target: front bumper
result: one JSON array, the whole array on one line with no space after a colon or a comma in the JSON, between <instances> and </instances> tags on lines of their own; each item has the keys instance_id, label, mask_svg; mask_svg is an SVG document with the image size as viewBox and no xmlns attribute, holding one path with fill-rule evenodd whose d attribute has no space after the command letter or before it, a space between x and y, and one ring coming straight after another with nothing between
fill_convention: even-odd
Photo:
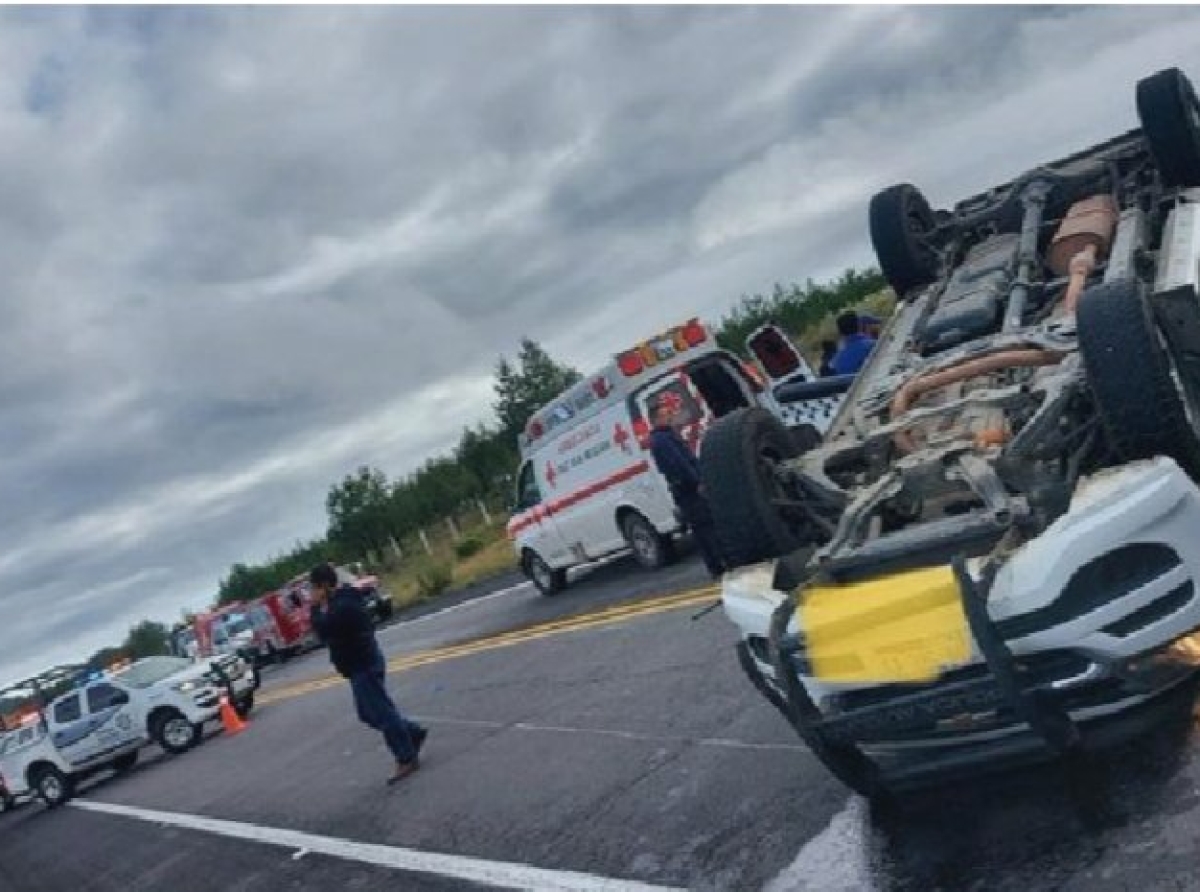
<instances>
[{"instance_id":1,"label":"front bumper","mask_svg":"<svg viewBox=\"0 0 1200 892\"><path fill-rule=\"evenodd\" d=\"M927 684L836 684L813 678L793 616L783 653L773 656L767 643L771 617L785 598L770 589L770 567L739 570L727 577L723 594L727 614L743 630L742 664L754 685L793 722L800 713L808 714L806 729L833 743L855 746L871 758L891 784L920 783L967 768L1039 759L1069 750L1104 727L1103 739L1121 738L1158 719L1152 706L1193 677L1200 662L1200 599L1195 581L1200 578L1200 492L1172 461L1161 459L1110 472L1083 489L1069 513L1012 556L994 580L979 580L964 561L958 563L960 591L972 638L972 659ZM804 710L788 710L788 688L806 702ZM775 666L786 666L794 678L778 679Z\"/></svg>"}]
</instances>

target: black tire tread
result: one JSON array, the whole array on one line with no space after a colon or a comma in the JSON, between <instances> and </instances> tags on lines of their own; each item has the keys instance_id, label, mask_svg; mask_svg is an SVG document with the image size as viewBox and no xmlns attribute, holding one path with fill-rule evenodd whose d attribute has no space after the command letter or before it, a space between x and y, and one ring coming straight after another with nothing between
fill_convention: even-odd
<instances>
[{"instance_id":1,"label":"black tire tread","mask_svg":"<svg viewBox=\"0 0 1200 892\"><path fill-rule=\"evenodd\" d=\"M871 242L884 277L895 292L901 298L914 289L935 281L939 271L936 257L923 253L914 243L906 221L910 208L916 210L930 229L936 224L933 212L923 194L911 184L901 183L889 187L874 195L869 204L869 229Z\"/></svg>"},{"instance_id":2,"label":"black tire tread","mask_svg":"<svg viewBox=\"0 0 1200 892\"><path fill-rule=\"evenodd\" d=\"M1172 377L1165 345L1160 341L1150 307L1137 285L1127 282L1114 282L1091 287L1082 295L1077 310L1079 346L1099 415L1110 441L1122 459L1131 461L1165 455L1175 459L1192 478L1200 479L1200 440L1189 422L1179 390Z\"/></svg>"},{"instance_id":3,"label":"black tire tread","mask_svg":"<svg viewBox=\"0 0 1200 892\"><path fill-rule=\"evenodd\" d=\"M1188 103L1196 101L1194 89L1184 73L1177 68L1167 68L1147 77L1138 82L1136 90L1136 103L1143 132L1166 185L1174 187L1187 187L1200 186L1200 133L1188 117Z\"/></svg>"},{"instance_id":4,"label":"black tire tread","mask_svg":"<svg viewBox=\"0 0 1200 892\"><path fill-rule=\"evenodd\" d=\"M799 453L788 429L771 413L761 408L742 408L719 419L707 431L700 456L703 485L713 514L716 541L727 567L731 569L784 555L803 544L770 503L768 494L763 492L755 464L758 441L767 436L774 437L784 458L793 457Z\"/></svg>"}]
</instances>

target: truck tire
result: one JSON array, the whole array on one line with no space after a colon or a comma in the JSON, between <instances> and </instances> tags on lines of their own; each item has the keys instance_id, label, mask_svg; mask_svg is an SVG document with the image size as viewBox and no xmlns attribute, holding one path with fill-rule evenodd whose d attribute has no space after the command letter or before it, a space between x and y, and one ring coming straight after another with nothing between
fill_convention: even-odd
<instances>
[{"instance_id":1,"label":"truck tire","mask_svg":"<svg viewBox=\"0 0 1200 892\"><path fill-rule=\"evenodd\" d=\"M31 771L29 779L30 785L36 794L49 809L57 808L70 800L74 792L72 779L55 766L48 764L41 764L34 767Z\"/></svg>"},{"instance_id":2,"label":"truck tire","mask_svg":"<svg viewBox=\"0 0 1200 892\"><path fill-rule=\"evenodd\" d=\"M158 710L151 720L151 736L166 752L177 755L186 752L199 742L202 730L199 726L192 724L182 712L172 708Z\"/></svg>"},{"instance_id":3,"label":"truck tire","mask_svg":"<svg viewBox=\"0 0 1200 892\"><path fill-rule=\"evenodd\" d=\"M1189 187L1200 186L1200 101L1191 82L1179 68L1170 68L1158 72L1138 82L1136 90L1136 102L1143 133L1165 184L1171 187Z\"/></svg>"},{"instance_id":4,"label":"truck tire","mask_svg":"<svg viewBox=\"0 0 1200 892\"><path fill-rule=\"evenodd\" d=\"M551 596L561 591L567 586L567 574L565 570L551 568L537 553L527 549L522 560L524 572L543 596Z\"/></svg>"},{"instance_id":5,"label":"truck tire","mask_svg":"<svg viewBox=\"0 0 1200 892\"><path fill-rule=\"evenodd\" d=\"M249 716L252 711L255 704L255 696L253 692L249 692L234 702L234 707L236 712L240 718L245 719Z\"/></svg>"},{"instance_id":6,"label":"truck tire","mask_svg":"<svg viewBox=\"0 0 1200 892\"><path fill-rule=\"evenodd\" d=\"M670 560L672 549L667 537L663 536L645 517L638 513L630 511L623 518L621 522L622 533L636 561L645 569L654 570L665 566Z\"/></svg>"},{"instance_id":7,"label":"truck tire","mask_svg":"<svg viewBox=\"0 0 1200 892\"><path fill-rule=\"evenodd\" d=\"M1097 411L1112 446L1123 460L1130 461L1162 456L1172 457L1191 478L1200 480L1200 403L1188 376L1182 376L1158 328L1143 290L1136 283L1123 281L1098 285L1083 292L1076 313L1079 346Z\"/></svg>"},{"instance_id":8,"label":"truck tire","mask_svg":"<svg viewBox=\"0 0 1200 892\"><path fill-rule=\"evenodd\" d=\"M883 275L898 297L904 299L912 290L936 281L939 271L939 258L926 240L936 225L936 218L928 202L918 189L910 184L896 184L878 193L871 199L869 207L869 228L871 241Z\"/></svg>"},{"instance_id":9,"label":"truck tire","mask_svg":"<svg viewBox=\"0 0 1200 892\"><path fill-rule=\"evenodd\" d=\"M16 805L16 798L6 791L0 792L0 815L13 809Z\"/></svg>"},{"instance_id":10,"label":"truck tire","mask_svg":"<svg viewBox=\"0 0 1200 892\"><path fill-rule=\"evenodd\" d=\"M717 543L728 570L788 554L806 542L801 530L786 517L772 501L782 496L774 469L776 465L800 454L797 444L789 431L774 415L762 408L738 409L718 420L709 429L699 453L703 486L712 512Z\"/></svg>"},{"instance_id":11,"label":"truck tire","mask_svg":"<svg viewBox=\"0 0 1200 892\"><path fill-rule=\"evenodd\" d=\"M139 750L134 750L120 756L113 760L112 767L116 772L120 773L127 772L135 766L139 757Z\"/></svg>"}]
</instances>

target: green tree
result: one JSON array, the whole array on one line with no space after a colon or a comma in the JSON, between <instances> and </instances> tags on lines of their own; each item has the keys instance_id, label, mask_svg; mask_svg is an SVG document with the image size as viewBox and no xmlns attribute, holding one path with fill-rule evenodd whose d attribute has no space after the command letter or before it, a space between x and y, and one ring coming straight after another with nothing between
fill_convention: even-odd
<instances>
[{"instance_id":1,"label":"green tree","mask_svg":"<svg viewBox=\"0 0 1200 892\"><path fill-rule=\"evenodd\" d=\"M480 495L492 495L504 487L517 461L517 452L514 441L504 430L493 430L481 425L473 429L465 429L454 454L457 462L467 470L479 484Z\"/></svg>"},{"instance_id":2,"label":"green tree","mask_svg":"<svg viewBox=\"0 0 1200 892\"><path fill-rule=\"evenodd\" d=\"M143 620L131 629L122 648L132 659L141 659L145 657L169 654L168 629L164 624L149 620Z\"/></svg>"},{"instance_id":3,"label":"green tree","mask_svg":"<svg viewBox=\"0 0 1200 892\"><path fill-rule=\"evenodd\" d=\"M502 430L511 442L516 439L531 416L563 391L578 382L582 377L577 370L557 362L536 342L528 338L522 338L515 366L504 356L497 363L495 388L496 400L494 407Z\"/></svg>"},{"instance_id":4,"label":"green tree","mask_svg":"<svg viewBox=\"0 0 1200 892\"><path fill-rule=\"evenodd\" d=\"M355 474L348 475L330 490L326 502L329 521L329 538L360 554L370 550L381 550L386 544L391 531L391 489L382 471L362 465Z\"/></svg>"}]
</instances>

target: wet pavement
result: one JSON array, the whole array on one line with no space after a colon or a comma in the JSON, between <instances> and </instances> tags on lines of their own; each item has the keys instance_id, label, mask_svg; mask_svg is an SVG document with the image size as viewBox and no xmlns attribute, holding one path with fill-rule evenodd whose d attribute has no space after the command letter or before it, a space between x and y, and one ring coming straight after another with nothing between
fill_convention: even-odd
<instances>
[{"instance_id":1,"label":"wet pavement","mask_svg":"<svg viewBox=\"0 0 1200 892\"><path fill-rule=\"evenodd\" d=\"M1134 743L1083 765L1049 765L910 796L899 807L873 810L834 780L740 675L732 649L737 634L719 611L692 621L705 596L662 601L661 594L704 585L703 572L692 559L659 574L647 574L619 561L551 600L522 587L479 592L450 612L395 626L380 636L398 666L389 683L399 702L432 729L423 769L397 789L383 786L388 761L376 735L356 724L344 686L305 687L329 672L321 651L266 676L263 705L243 735L215 738L180 758L148 754L131 774L89 786L80 797L101 807L133 809L122 816L68 807L52 813L32 804L0 818L0 892L35 890L214 890L555 888L633 890L639 886L708 890L1117 890L1200 889L1194 855L1200 848L1200 739L1185 701L1173 719ZM187 824L198 816L224 820L222 834ZM491 648L515 627L529 632Z\"/></svg>"}]
</instances>

